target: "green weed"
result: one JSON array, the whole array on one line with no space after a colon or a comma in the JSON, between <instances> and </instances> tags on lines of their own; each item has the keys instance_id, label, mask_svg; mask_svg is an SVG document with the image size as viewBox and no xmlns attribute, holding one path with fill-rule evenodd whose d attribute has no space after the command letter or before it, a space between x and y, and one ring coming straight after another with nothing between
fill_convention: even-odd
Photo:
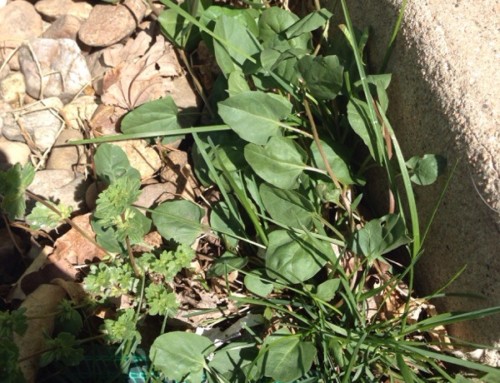
<instances>
[{"instance_id":1,"label":"green weed","mask_svg":"<svg viewBox=\"0 0 500 383\"><path fill-rule=\"evenodd\" d=\"M84 284L93 301L103 304L125 295L132 301L131 308L119 310L115 318L104 321L103 331L108 341L118 343L125 371L128 358L141 343L140 324L149 316L163 316L162 328L149 349L151 382L167 379L197 383L207 382L392 382L469 381L455 370L494 380L498 370L448 354L445 339L434 336L439 326L498 313L499 307L467 313L447 313L422 319L415 314L426 307L412 296L414 265L421 254L423 239L412 185L431 185L444 170L444 159L431 153L406 160L385 114L389 102L386 91L390 82L390 74L367 75L362 58L367 35L354 29L344 0L340 1L346 22L338 41L329 41L325 32L332 13L320 7L302 17L264 1L244 1L246 7L219 6L207 0L184 1L181 5L168 0L161 0L167 9L157 17L163 32L177 48L192 54L202 40L211 50L220 69L218 88L208 95L201 89L212 124L205 126L180 127L178 108L170 97L140 106L126 115L121 124L123 135L74 142L78 144L100 144L94 156L96 176L107 187L99 196L92 220L96 243L109 254L102 263L89 267ZM177 200L163 202L145 213L133 205L140 193L140 177L120 148L104 142L136 138L172 137L190 134L193 138L192 158L196 175L206 188L215 186L222 196L216 202ZM207 276L223 278L227 297L236 308L230 318L223 318L217 337L167 329L167 319L179 314L174 279L188 269L195 255L191 247L200 236L217 236L222 256L212 260ZM24 189L33 177L30 168L16 167L1 175L2 210L12 218L24 215ZM381 217L367 219L364 196L367 172L380 167L387 175L391 209ZM55 222L54 211L64 220L70 212L43 202L26 219L39 229ZM153 227L174 247L160 252L135 251ZM400 271L385 256L399 248L411 261ZM64 351L64 337L50 347ZM205 206L209 211L208 224L201 223ZM64 359L71 351L62 354L52 353L50 357ZM236 285L229 280L236 270L239 274ZM208 288L210 279L199 282Z\"/></svg>"}]
</instances>

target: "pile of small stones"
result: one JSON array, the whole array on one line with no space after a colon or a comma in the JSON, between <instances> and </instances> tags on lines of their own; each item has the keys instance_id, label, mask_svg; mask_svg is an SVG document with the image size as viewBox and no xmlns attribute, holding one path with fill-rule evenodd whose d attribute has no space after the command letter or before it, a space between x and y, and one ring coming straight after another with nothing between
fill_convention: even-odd
<instances>
[{"instance_id":1,"label":"pile of small stones","mask_svg":"<svg viewBox=\"0 0 500 383\"><path fill-rule=\"evenodd\" d=\"M126 0L116 5L100 2L57 0L26 1L22 0L0 0L0 170L4 170L16 163L32 162L38 171L30 190L47 198L69 204L76 210L81 209L86 189L85 160L80 147L62 145L69 141L99 134L111 134L119 132L119 119L128 111L147 101L171 95L180 107L196 107L196 98L183 73L172 47L159 34L152 21L154 17L144 0ZM117 96L106 95L106 89L116 92L133 80L121 74L131 70L126 65L133 65L145 60L146 51L155 46L157 56L152 53L146 58L161 69L153 74L160 80L154 91L138 101L117 100ZM162 165L154 151L148 163ZM158 169L148 169L142 176L146 178Z\"/></svg>"}]
</instances>

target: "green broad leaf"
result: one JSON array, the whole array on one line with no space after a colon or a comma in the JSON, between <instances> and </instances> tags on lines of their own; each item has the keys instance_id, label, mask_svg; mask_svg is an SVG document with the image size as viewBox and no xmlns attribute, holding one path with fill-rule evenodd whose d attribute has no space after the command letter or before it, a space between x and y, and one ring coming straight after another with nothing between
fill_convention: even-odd
<instances>
[{"instance_id":1,"label":"green broad leaf","mask_svg":"<svg viewBox=\"0 0 500 383\"><path fill-rule=\"evenodd\" d=\"M334 279L330 279L324 282L317 286L316 291L314 295L318 298L326 302L330 301L334 298L337 291L340 285L340 279L336 278Z\"/></svg>"},{"instance_id":2,"label":"green broad leaf","mask_svg":"<svg viewBox=\"0 0 500 383\"><path fill-rule=\"evenodd\" d=\"M249 8L245 9L239 8L232 8L225 6L215 5L211 5L201 14L200 21L202 24L211 29L213 29L216 21L223 15L233 19L237 21L241 24L245 26L254 36L258 36L259 31L255 20L256 18L256 11Z\"/></svg>"},{"instance_id":3,"label":"green broad leaf","mask_svg":"<svg viewBox=\"0 0 500 383\"><path fill-rule=\"evenodd\" d=\"M328 159L329 165L334 174L340 182L346 185L350 185L356 183L353 179L347 162L342 155L342 150L334 143L330 143L320 140L320 143L325 154ZM313 157L314 162L319 169L326 170L326 165L315 142L312 142L310 149Z\"/></svg>"},{"instance_id":4,"label":"green broad leaf","mask_svg":"<svg viewBox=\"0 0 500 383\"><path fill-rule=\"evenodd\" d=\"M125 243L118 240L118 236L115 228L111 227L106 227L94 216L91 221L91 225L93 230L96 235L96 242L102 247L109 252L114 253L126 253L126 248Z\"/></svg>"},{"instance_id":5,"label":"green broad leaf","mask_svg":"<svg viewBox=\"0 0 500 383\"><path fill-rule=\"evenodd\" d=\"M128 177L140 180L140 173L134 168L130 164L126 154L120 147L115 145L104 143L99 146L94 156L95 168L96 174L108 184L110 184L120 178Z\"/></svg>"},{"instance_id":6,"label":"green broad leaf","mask_svg":"<svg viewBox=\"0 0 500 383\"><path fill-rule=\"evenodd\" d=\"M286 382L292 382L298 379L307 373L311 369L312 363L316 355L317 351L313 343L300 340L299 336L293 335L284 335L280 336L274 336L266 345L266 354L264 364L264 375L277 381Z\"/></svg>"},{"instance_id":7,"label":"green broad leaf","mask_svg":"<svg viewBox=\"0 0 500 383\"><path fill-rule=\"evenodd\" d=\"M267 297L274 289L274 285L271 283L263 281L263 278L265 278L265 273L261 270L253 270L245 276L244 281L245 287L253 294L263 297Z\"/></svg>"},{"instance_id":8,"label":"green broad leaf","mask_svg":"<svg viewBox=\"0 0 500 383\"><path fill-rule=\"evenodd\" d=\"M177 11L172 9L166 9L159 15L158 20L161 26L161 30L168 40L178 48L185 49L190 35L192 24L186 19L183 16L179 15ZM184 2L181 6L185 4Z\"/></svg>"},{"instance_id":9,"label":"green broad leaf","mask_svg":"<svg viewBox=\"0 0 500 383\"><path fill-rule=\"evenodd\" d=\"M378 149L378 144L374 132L372 131L369 116L368 104L366 102L353 98L351 98L348 103L347 107L348 121L354 131L362 140L369 150L371 155L377 162L381 163L382 159Z\"/></svg>"},{"instance_id":10,"label":"green broad leaf","mask_svg":"<svg viewBox=\"0 0 500 383\"><path fill-rule=\"evenodd\" d=\"M261 48L259 43L254 35L249 31L247 27L236 19L225 15L221 15L216 22L214 33L221 38L224 42L218 40L214 40L214 47L215 57L218 64L223 73L227 75L238 68L243 69L246 62L248 62L249 58L260 52Z\"/></svg>"},{"instance_id":11,"label":"green broad leaf","mask_svg":"<svg viewBox=\"0 0 500 383\"><path fill-rule=\"evenodd\" d=\"M259 19L258 25L259 29L259 36L261 40L265 42L273 39L275 35L279 34L287 29L298 21L299 17L293 13L285 10L279 7L270 7L263 11Z\"/></svg>"},{"instance_id":12,"label":"green broad leaf","mask_svg":"<svg viewBox=\"0 0 500 383\"><path fill-rule=\"evenodd\" d=\"M229 73L228 80L228 92L230 97L241 93L250 91L250 88L248 84L244 74L241 70L237 69Z\"/></svg>"},{"instance_id":13,"label":"green broad leaf","mask_svg":"<svg viewBox=\"0 0 500 383\"><path fill-rule=\"evenodd\" d=\"M332 182L325 182L320 180L317 183L315 188L318 196L322 202L326 203L327 202L336 204L340 204L341 190L337 188Z\"/></svg>"},{"instance_id":14,"label":"green broad leaf","mask_svg":"<svg viewBox=\"0 0 500 383\"><path fill-rule=\"evenodd\" d=\"M219 277L224 276L231 272L235 270L241 269L247 265L248 261L247 257L242 257L228 251L226 251L221 257L217 258L213 265L209 270L208 275L211 277Z\"/></svg>"},{"instance_id":15,"label":"green broad leaf","mask_svg":"<svg viewBox=\"0 0 500 383\"><path fill-rule=\"evenodd\" d=\"M299 77L296 68L299 59L309 52L305 51L307 50L295 48L288 48L284 51L273 48L267 48L262 51L260 57L262 68L264 70L264 74L268 76L273 73L289 83L297 85L299 81ZM272 82L272 79L268 80Z\"/></svg>"},{"instance_id":16,"label":"green broad leaf","mask_svg":"<svg viewBox=\"0 0 500 383\"><path fill-rule=\"evenodd\" d=\"M34 167L30 164L26 164L24 167L17 163L6 171L0 171L0 196L2 197L2 201L0 207L6 213L10 219L22 218L24 216L26 208L25 193L26 188L30 185L34 178L35 174Z\"/></svg>"},{"instance_id":17,"label":"green broad leaf","mask_svg":"<svg viewBox=\"0 0 500 383\"><path fill-rule=\"evenodd\" d=\"M72 334L79 334L83 327L83 320L81 315L76 309L71 306L71 301L63 300L58 306L58 310L60 313L55 319L55 324L58 331L65 332Z\"/></svg>"},{"instance_id":18,"label":"green broad leaf","mask_svg":"<svg viewBox=\"0 0 500 383\"><path fill-rule=\"evenodd\" d=\"M242 237L246 237L242 219L241 216L235 217L231 214L230 210L226 202L222 201L213 205L210 215L210 220L211 228L215 231L221 232L224 236L225 240L231 247L235 247L239 240L231 235Z\"/></svg>"},{"instance_id":19,"label":"green broad leaf","mask_svg":"<svg viewBox=\"0 0 500 383\"><path fill-rule=\"evenodd\" d=\"M297 146L293 140L283 137L271 137L266 145L262 146L251 143L246 145L244 149L245 158L257 175L269 183L279 188L286 189L293 189L299 187L299 178L306 167L304 160L305 155L300 147Z\"/></svg>"},{"instance_id":20,"label":"green broad leaf","mask_svg":"<svg viewBox=\"0 0 500 383\"><path fill-rule=\"evenodd\" d=\"M26 220L32 229L37 230L42 229L40 230L48 231L55 229L64 222L64 219L68 219L71 215L72 211L72 207L61 204L57 205L49 201L45 203L53 207L53 209L37 201L34 208L26 218ZM55 212L59 210L59 213Z\"/></svg>"},{"instance_id":21,"label":"green broad leaf","mask_svg":"<svg viewBox=\"0 0 500 383\"><path fill-rule=\"evenodd\" d=\"M409 159L406 163L411 175L410 180L418 185L425 186L434 183L440 175L444 173L446 168L447 162L445 158L439 155L429 154L425 154L423 157L415 156Z\"/></svg>"},{"instance_id":22,"label":"green broad leaf","mask_svg":"<svg viewBox=\"0 0 500 383\"><path fill-rule=\"evenodd\" d=\"M216 351L214 357L209 363L209 367L220 375L233 383L246 383L246 372L259 352L258 351L254 343L232 342L232 343ZM208 382L219 383L221 380L213 380L209 375Z\"/></svg>"},{"instance_id":23,"label":"green broad leaf","mask_svg":"<svg viewBox=\"0 0 500 383\"><path fill-rule=\"evenodd\" d=\"M322 9L310 13L303 18L292 25L286 29L285 33L288 39L296 37L305 33L311 32L321 27L325 26L328 20L334 15L326 9L322 8Z\"/></svg>"},{"instance_id":24,"label":"green broad leaf","mask_svg":"<svg viewBox=\"0 0 500 383\"><path fill-rule=\"evenodd\" d=\"M335 98L340 92L342 88L344 68L340 64L338 57L334 55L326 56L315 56L308 55L301 58L296 65L301 75L306 86L314 97L319 100L330 100Z\"/></svg>"},{"instance_id":25,"label":"green broad leaf","mask_svg":"<svg viewBox=\"0 0 500 383\"><path fill-rule=\"evenodd\" d=\"M270 7L263 11L259 19L258 25L259 29L259 38L261 39L264 48L275 48L279 46L285 46L292 48L308 49L309 42L311 38L311 34L303 34L295 38L288 39L284 32L299 20L298 16L290 12L278 7Z\"/></svg>"},{"instance_id":26,"label":"green broad leaf","mask_svg":"<svg viewBox=\"0 0 500 383\"><path fill-rule=\"evenodd\" d=\"M190 20L180 15L176 10L171 9L167 9L162 12L158 18L162 31L168 39L171 42L179 48L189 51L195 49L200 37L199 31ZM197 17L203 14L204 11L211 2L212 1L200 0L195 1L187 1L180 4L181 8L193 16Z\"/></svg>"},{"instance_id":27,"label":"green broad leaf","mask_svg":"<svg viewBox=\"0 0 500 383\"><path fill-rule=\"evenodd\" d=\"M272 219L284 225L297 228L310 228L313 221L313 217L317 216L314 206L307 198L295 191L280 189L263 183L260 187L260 195L264 206Z\"/></svg>"},{"instance_id":28,"label":"green broad leaf","mask_svg":"<svg viewBox=\"0 0 500 383\"><path fill-rule=\"evenodd\" d=\"M246 141L262 145L266 143L270 137L281 135L280 123L285 118L292 112L292 105L286 98L278 95L266 93L258 91L250 91L238 94L223 101L218 104L219 113L223 121L243 139Z\"/></svg>"},{"instance_id":29,"label":"green broad leaf","mask_svg":"<svg viewBox=\"0 0 500 383\"><path fill-rule=\"evenodd\" d=\"M399 214L388 214L378 219L374 219L370 221L361 229L354 233L349 247L357 254L365 256L371 262L378 260L384 261L382 255L410 242L410 238L407 235L406 227L403 220Z\"/></svg>"},{"instance_id":30,"label":"green broad leaf","mask_svg":"<svg viewBox=\"0 0 500 383\"><path fill-rule=\"evenodd\" d=\"M368 75L366 79L370 87L371 91L375 90L377 97L377 101L384 113L387 111L389 103L387 92L389 86L392 78L391 74L379 74L377 75ZM362 82L363 81L359 80L354 83L355 88L362 88Z\"/></svg>"},{"instance_id":31,"label":"green broad leaf","mask_svg":"<svg viewBox=\"0 0 500 383\"><path fill-rule=\"evenodd\" d=\"M295 234L291 232L283 230L276 230L269 235L269 244L265 254L266 271L269 276L285 283L295 284L303 282L313 277L326 263L326 256L323 254L328 254L329 248L327 243L317 241L313 243L308 236Z\"/></svg>"},{"instance_id":32,"label":"green broad leaf","mask_svg":"<svg viewBox=\"0 0 500 383\"><path fill-rule=\"evenodd\" d=\"M177 331L173 331L162 335L156 338L151 347L149 355L152 365L162 373L169 379L181 382L202 383L203 379L203 371L206 365L205 358L212 352L213 346L212 342L207 338L196 334Z\"/></svg>"},{"instance_id":33,"label":"green broad leaf","mask_svg":"<svg viewBox=\"0 0 500 383\"><path fill-rule=\"evenodd\" d=\"M142 105L127 114L123 119L121 123L121 131L126 134L139 133L146 133L159 132L167 133L169 131L182 128L178 120L178 109L172 97L165 98L149 102ZM176 136L171 136L167 137L170 142L183 138L183 134Z\"/></svg>"},{"instance_id":34,"label":"green broad leaf","mask_svg":"<svg viewBox=\"0 0 500 383\"><path fill-rule=\"evenodd\" d=\"M165 202L156 207L152 214L153 222L161 235L168 240L172 239L182 244L191 245L204 230L200 222L204 214L203 209L194 203L186 200L175 200Z\"/></svg>"}]
</instances>

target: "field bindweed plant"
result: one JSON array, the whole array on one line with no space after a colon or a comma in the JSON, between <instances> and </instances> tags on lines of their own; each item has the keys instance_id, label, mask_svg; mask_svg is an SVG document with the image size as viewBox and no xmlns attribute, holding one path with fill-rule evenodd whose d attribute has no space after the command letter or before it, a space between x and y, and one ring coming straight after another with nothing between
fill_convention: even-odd
<instances>
[{"instance_id":1,"label":"field bindweed plant","mask_svg":"<svg viewBox=\"0 0 500 383\"><path fill-rule=\"evenodd\" d=\"M191 76L197 74L187 58L197 54L197 48L202 42L213 56L220 71L211 89L203 89L196 77L192 79L204 101L205 126L180 127L178 108L170 97L143 104L122 118L122 135L83 140L75 144L99 144L94 157L96 177L106 186L99 196L91 219L97 245L108 253L102 262L89 267L84 283L87 293L100 305L127 295L132 306L118 311L114 319L105 319L102 329L109 342L119 343L124 370L142 340L139 324L148 316L163 316L160 334L149 347L150 381L175 380L179 382L390 382L471 381L465 375L481 376L484 381L499 379L497 369L452 356L444 339L435 336L439 326L498 313L499 307L467 313L447 313L426 317L425 306L413 297L413 269L422 252L423 241L413 188L431 184L444 172L445 160L434 153L405 159L386 114L389 103L387 92L391 78L390 74L367 74L362 59L368 35L353 28L345 1L340 1L346 22L330 39L327 30L332 13L319 7L303 16L261 0L243 1L241 7L222 6L207 0L187 0L181 3L161 0L166 7L158 16L162 32L178 49ZM165 137L192 135L191 155L197 180L208 190L215 188L221 195L215 202L177 199L161 203L145 212L133 206L141 191L140 177L120 148L106 142L122 139ZM167 319L178 315L174 278L189 267L196 254L191 246L202 235L218 236L222 255L214 259L206 275L225 279L228 298L239 310L231 318L221 318L219 337L168 329ZM16 168L0 175L10 182L0 182L3 210L13 218L22 215L24 189L33 177L29 168ZM390 209L380 217L369 217L366 197L368 173L378 168L386 175ZM69 218L67 209L39 203L27 220L38 227ZM159 252L137 251L153 228L174 247ZM409 259L408 266L396 265L385 257L397 249ZM229 283L229 275L237 270L239 287ZM209 210L208 224L202 224L205 206Z\"/></svg>"}]
</instances>

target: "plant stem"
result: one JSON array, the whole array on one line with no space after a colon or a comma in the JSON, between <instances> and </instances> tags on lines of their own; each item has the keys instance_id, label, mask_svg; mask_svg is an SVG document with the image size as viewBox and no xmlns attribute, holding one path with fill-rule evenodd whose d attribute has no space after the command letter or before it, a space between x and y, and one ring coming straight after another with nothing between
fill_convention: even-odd
<instances>
[{"instance_id":1,"label":"plant stem","mask_svg":"<svg viewBox=\"0 0 500 383\"><path fill-rule=\"evenodd\" d=\"M317 147L327 172L337 189L341 190L341 195L342 203L348 214L351 229L354 230L354 223L350 203L346 196L341 184L337 177L335 175L331 167L327 156L322 146L314 119L307 98L304 98L304 105L305 109L311 128L313 136L314 141Z\"/></svg>"},{"instance_id":2,"label":"plant stem","mask_svg":"<svg viewBox=\"0 0 500 383\"><path fill-rule=\"evenodd\" d=\"M126 246L129 259L133 270L136 277L138 278L142 277L139 269L136 263L134 255L133 256L132 246L131 246L129 237L128 234L125 238ZM123 212L121 215L122 222L125 223L125 215Z\"/></svg>"},{"instance_id":3,"label":"plant stem","mask_svg":"<svg viewBox=\"0 0 500 383\"><path fill-rule=\"evenodd\" d=\"M63 221L74 229L86 239L93 244L93 245L106 254L109 255L109 252L101 246L82 229L71 220L68 218L62 218ZM39 197L33 193L26 189L26 195L31 198L38 202L39 202L57 214L62 217L61 213L56 207L51 204L46 202L44 199Z\"/></svg>"}]
</instances>

